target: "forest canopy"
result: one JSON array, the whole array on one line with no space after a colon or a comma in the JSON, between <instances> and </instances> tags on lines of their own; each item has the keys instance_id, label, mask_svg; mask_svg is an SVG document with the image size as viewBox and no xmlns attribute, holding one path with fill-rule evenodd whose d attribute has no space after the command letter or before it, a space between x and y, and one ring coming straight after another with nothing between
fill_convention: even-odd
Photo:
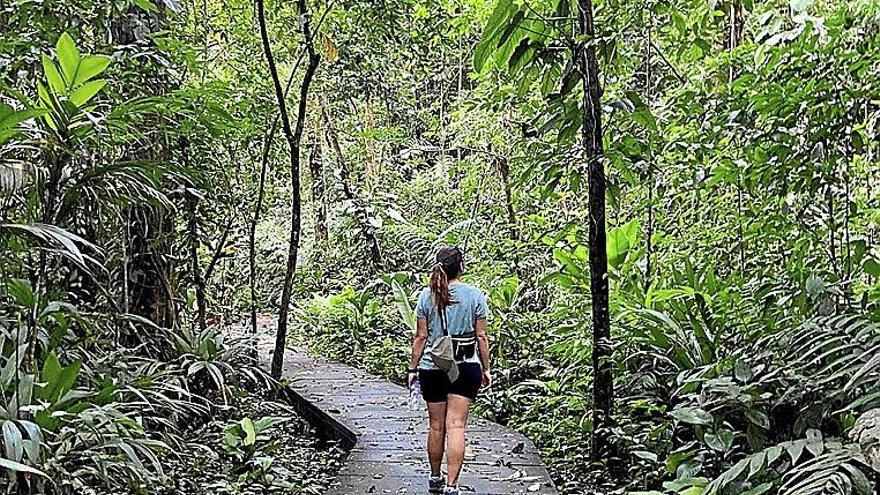
<instances>
[{"instance_id":1,"label":"forest canopy","mask_svg":"<svg viewBox=\"0 0 880 495\"><path fill-rule=\"evenodd\" d=\"M455 243L465 252L465 279L488 292L495 383L477 402L478 413L534 439L561 493L716 494L875 494L880 483L880 3L862 0L0 0L0 468L3 493L244 493L257 482L262 493L321 492L336 454L309 438L308 427L275 398L285 345L292 344L401 383L415 318L412 308L438 246ZM275 363L261 366L253 334L276 338Z\"/></svg>"}]
</instances>

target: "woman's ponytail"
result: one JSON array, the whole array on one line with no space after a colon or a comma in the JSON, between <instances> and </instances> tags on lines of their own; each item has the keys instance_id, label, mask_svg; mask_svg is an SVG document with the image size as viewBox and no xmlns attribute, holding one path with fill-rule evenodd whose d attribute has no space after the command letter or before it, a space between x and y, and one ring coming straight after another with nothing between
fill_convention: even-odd
<instances>
[{"instance_id":1,"label":"woman's ponytail","mask_svg":"<svg viewBox=\"0 0 880 495\"><path fill-rule=\"evenodd\" d=\"M445 309L453 303L451 294L449 288L449 280L457 278L461 274L463 257L461 251L457 248L453 246L444 246L438 250L436 257L436 262L431 269L430 288L433 298L434 303L437 309L441 324L445 328L445 318L446 314Z\"/></svg>"},{"instance_id":2,"label":"woman's ponytail","mask_svg":"<svg viewBox=\"0 0 880 495\"><path fill-rule=\"evenodd\" d=\"M448 307L450 303L451 295L449 289L449 279L441 263L437 262L432 268L430 282L430 287L433 297L434 302L439 312Z\"/></svg>"}]
</instances>

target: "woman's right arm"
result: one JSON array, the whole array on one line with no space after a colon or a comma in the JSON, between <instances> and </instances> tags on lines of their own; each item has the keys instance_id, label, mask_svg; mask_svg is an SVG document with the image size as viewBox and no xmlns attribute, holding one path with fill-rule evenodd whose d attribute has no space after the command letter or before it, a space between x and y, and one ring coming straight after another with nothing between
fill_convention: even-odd
<instances>
[{"instance_id":1,"label":"woman's right arm","mask_svg":"<svg viewBox=\"0 0 880 495\"><path fill-rule=\"evenodd\" d=\"M410 386L417 376L415 370L417 369L428 340L427 321L424 317L417 320L416 330L413 341L412 351L410 365L408 372L408 379L407 384Z\"/></svg>"},{"instance_id":2,"label":"woman's right arm","mask_svg":"<svg viewBox=\"0 0 880 495\"><path fill-rule=\"evenodd\" d=\"M489 340L487 330L487 321L484 317L475 321L475 325L476 335L479 352L479 356L481 361L483 373L482 382L482 387L488 387L491 383L491 378L489 354Z\"/></svg>"}]
</instances>

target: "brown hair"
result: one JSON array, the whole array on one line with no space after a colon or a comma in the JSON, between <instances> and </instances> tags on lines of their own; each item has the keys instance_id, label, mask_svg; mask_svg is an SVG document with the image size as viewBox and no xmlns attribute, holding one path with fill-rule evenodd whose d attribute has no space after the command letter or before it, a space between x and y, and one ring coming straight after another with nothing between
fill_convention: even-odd
<instances>
[{"instance_id":1,"label":"brown hair","mask_svg":"<svg viewBox=\"0 0 880 495\"><path fill-rule=\"evenodd\" d=\"M449 280L455 279L461 274L463 257L462 253L457 247L451 246L443 246L437 251L436 258L436 262L431 269L430 288L435 306L436 305L441 324L445 327L445 309L453 303L449 289Z\"/></svg>"}]
</instances>

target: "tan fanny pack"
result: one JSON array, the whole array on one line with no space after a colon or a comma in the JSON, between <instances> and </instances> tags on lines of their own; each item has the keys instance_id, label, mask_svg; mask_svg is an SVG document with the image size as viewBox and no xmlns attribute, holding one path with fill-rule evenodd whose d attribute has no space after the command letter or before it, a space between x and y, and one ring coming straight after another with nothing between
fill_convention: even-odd
<instances>
[{"instance_id":1,"label":"tan fanny pack","mask_svg":"<svg viewBox=\"0 0 880 495\"><path fill-rule=\"evenodd\" d=\"M431 347L430 354L432 360L437 367L446 372L449 378L450 382L456 381L459 375L458 367L455 358L454 345L452 337L446 334L444 327L444 335L436 340Z\"/></svg>"}]
</instances>

